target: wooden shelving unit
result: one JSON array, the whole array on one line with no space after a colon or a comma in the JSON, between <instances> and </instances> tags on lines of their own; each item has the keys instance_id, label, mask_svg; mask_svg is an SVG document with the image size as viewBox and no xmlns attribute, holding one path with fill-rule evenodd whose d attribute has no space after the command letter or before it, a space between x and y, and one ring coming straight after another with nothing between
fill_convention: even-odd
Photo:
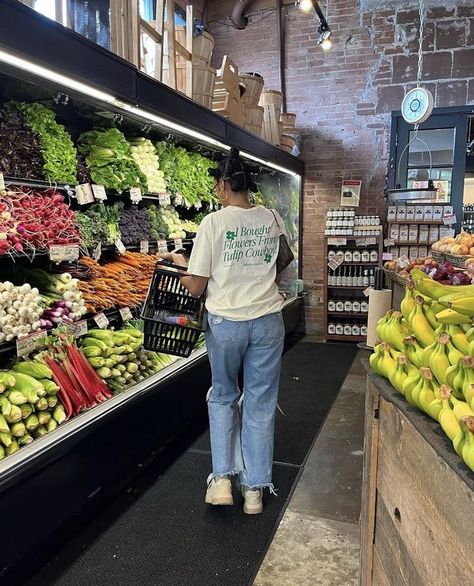
<instances>
[{"instance_id":1,"label":"wooden shelving unit","mask_svg":"<svg viewBox=\"0 0 474 586\"><path fill-rule=\"evenodd\" d=\"M356 343L365 341L366 336L354 336L334 334L328 334L328 328L329 318L339 322L341 318L353 322L366 323L368 314L364 312L344 312L328 311L328 307L329 293L334 293L347 292L347 297L363 300L367 299L361 294L368 286L334 286L328 284L328 274L329 268L327 265L323 273L324 305L323 321L324 333L324 340L329 341L352 342ZM364 237L358 236L344 236L342 237L324 236L324 257L327 261L329 249L335 248L340 249L344 249L349 248L355 250L363 249L355 243ZM366 249L377 249L379 262L344 262L339 265L341 267L366 267L369 269L382 268L383 239L382 235L367 237L375 239L375 244L366 245ZM327 244L334 239L346 239L346 245Z\"/></svg>"}]
</instances>

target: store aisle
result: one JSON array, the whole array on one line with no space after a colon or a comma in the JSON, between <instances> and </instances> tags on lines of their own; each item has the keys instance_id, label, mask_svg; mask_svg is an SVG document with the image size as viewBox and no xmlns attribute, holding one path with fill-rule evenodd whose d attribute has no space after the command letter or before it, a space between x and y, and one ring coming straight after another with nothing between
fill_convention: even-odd
<instances>
[{"instance_id":1,"label":"store aisle","mask_svg":"<svg viewBox=\"0 0 474 586\"><path fill-rule=\"evenodd\" d=\"M358 585L360 527L359 522L361 501L364 422L365 374L359 360L366 353L361 350L355 359L336 400L307 459L304 470L253 586L292 586L297 583L303 586L354 586Z\"/></svg>"},{"instance_id":2,"label":"store aisle","mask_svg":"<svg viewBox=\"0 0 474 586\"><path fill-rule=\"evenodd\" d=\"M29 586L84 586L93 583L97 586L121 585L202 586L244 586L252 583L299 477L304 478L304 466L307 455L335 399L356 352L352 345L314 344L302 341L290 348L283 358L280 404L285 416L279 415L277 419L274 473L274 481L279 497L267 496L264 515L252 517L243 514L241 500L234 490L236 506L227 508L211 508L204 504L205 479L210 469L207 431L178 456L169 453L167 462L160 461L149 467L99 515L62 548L56 557L28 582Z\"/></svg>"}]
</instances>

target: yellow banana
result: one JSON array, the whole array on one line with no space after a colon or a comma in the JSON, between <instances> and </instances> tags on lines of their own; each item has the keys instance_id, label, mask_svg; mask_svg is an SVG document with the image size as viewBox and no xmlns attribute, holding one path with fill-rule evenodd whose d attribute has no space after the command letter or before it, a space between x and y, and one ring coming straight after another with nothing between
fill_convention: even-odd
<instances>
[{"instance_id":1,"label":"yellow banana","mask_svg":"<svg viewBox=\"0 0 474 586\"><path fill-rule=\"evenodd\" d=\"M469 316L474 316L474 295L469 296L463 295L458 298L454 297L446 298L446 300L440 299L440 303L457 312L464 315Z\"/></svg>"},{"instance_id":2,"label":"yellow banana","mask_svg":"<svg viewBox=\"0 0 474 586\"><path fill-rule=\"evenodd\" d=\"M385 338L384 329L393 312L393 310L389 310L383 317L378 320L376 328L376 332L378 337L380 341L387 341L383 338Z\"/></svg>"},{"instance_id":3,"label":"yellow banana","mask_svg":"<svg viewBox=\"0 0 474 586\"><path fill-rule=\"evenodd\" d=\"M435 314L435 320L441 323L456 325L471 324L471 317L461 314L456 311L452 309L445 309Z\"/></svg>"},{"instance_id":4,"label":"yellow banana","mask_svg":"<svg viewBox=\"0 0 474 586\"><path fill-rule=\"evenodd\" d=\"M404 354L400 353L397 358L396 364L396 368L390 373L389 379L393 387L401 393L404 381L411 376L416 375L418 371L408 360Z\"/></svg>"},{"instance_id":5,"label":"yellow banana","mask_svg":"<svg viewBox=\"0 0 474 586\"><path fill-rule=\"evenodd\" d=\"M408 336L404 338L404 352L413 366L419 368L422 366L421 357L424 350L418 343L414 336Z\"/></svg>"},{"instance_id":6,"label":"yellow banana","mask_svg":"<svg viewBox=\"0 0 474 586\"><path fill-rule=\"evenodd\" d=\"M434 392L432 384L432 374L430 368L421 368L420 372L422 379L422 384L414 388L412 393L412 397L415 403L424 411L428 414L428 406L436 399Z\"/></svg>"},{"instance_id":7,"label":"yellow banana","mask_svg":"<svg viewBox=\"0 0 474 586\"><path fill-rule=\"evenodd\" d=\"M380 344L378 344L378 345L374 347L374 351L373 352L370 356L369 358L369 362L371 367L377 374L382 375L382 374L379 368L378 363L382 355L382 349L380 348Z\"/></svg>"},{"instance_id":8,"label":"yellow banana","mask_svg":"<svg viewBox=\"0 0 474 586\"><path fill-rule=\"evenodd\" d=\"M452 442L459 432L461 428L459 422L450 405L449 400L451 396L451 390L446 385L442 385L440 389L440 397L442 401L442 407L439 414L439 422L443 430Z\"/></svg>"},{"instance_id":9,"label":"yellow banana","mask_svg":"<svg viewBox=\"0 0 474 586\"><path fill-rule=\"evenodd\" d=\"M428 406L426 411L428 415L434 419L434 420L439 421L439 414L441 410L443 405L442 400L440 397L436 397Z\"/></svg>"},{"instance_id":10,"label":"yellow banana","mask_svg":"<svg viewBox=\"0 0 474 586\"><path fill-rule=\"evenodd\" d=\"M428 303L424 303L423 306L423 312L425 316L433 330L437 328L439 324L437 320L436 316L432 309L430 304Z\"/></svg>"},{"instance_id":11,"label":"yellow banana","mask_svg":"<svg viewBox=\"0 0 474 586\"><path fill-rule=\"evenodd\" d=\"M450 336L452 342L457 349L465 355L469 355L469 344L467 340L465 332L458 326L454 325L446 325L446 331Z\"/></svg>"},{"instance_id":12,"label":"yellow banana","mask_svg":"<svg viewBox=\"0 0 474 586\"><path fill-rule=\"evenodd\" d=\"M426 347L423 351L421 357L421 362L423 367L429 367L430 363L430 358L434 351L435 351L437 343L437 340L434 340L433 343Z\"/></svg>"},{"instance_id":13,"label":"yellow banana","mask_svg":"<svg viewBox=\"0 0 474 586\"><path fill-rule=\"evenodd\" d=\"M448 296L457 295L474 296L474 285L445 285L433 280L425 275L425 277L415 281L417 290L434 300L438 300L442 303L441 299Z\"/></svg>"},{"instance_id":14,"label":"yellow banana","mask_svg":"<svg viewBox=\"0 0 474 586\"><path fill-rule=\"evenodd\" d=\"M464 417L461 424L465 426L465 440L464 444L462 448L462 457L467 466L474 472L474 417Z\"/></svg>"},{"instance_id":15,"label":"yellow banana","mask_svg":"<svg viewBox=\"0 0 474 586\"><path fill-rule=\"evenodd\" d=\"M413 315L412 316L410 325L419 343L425 348L434 342L434 331L423 313L422 309L423 301L421 297L417 296L415 299L416 303Z\"/></svg>"},{"instance_id":16,"label":"yellow banana","mask_svg":"<svg viewBox=\"0 0 474 586\"><path fill-rule=\"evenodd\" d=\"M418 371L416 374L408 378L403 382L402 387L402 393L406 399L411 405L415 406L417 405L413 402L412 395L413 389L419 384L421 377L420 373Z\"/></svg>"},{"instance_id":17,"label":"yellow banana","mask_svg":"<svg viewBox=\"0 0 474 586\"><path fill-rule=\"evenodd\" d=\"M403 316L401 312L395 311L387 322L384 328L384 334L386 338L384 341L388 342L392 347L399 351L403 351L403 341L405 337L409 334L408 328L402 322Z\"/></svg>"},{"instance_id":18,"label":"yellow banana","mask_svg":"<svg viewBox=\"0 0 474 586\"><path fill-rule=\"evenodd\" d=\"M467 427L462 419L460 422L460 430L458 434L454 438L452 441L454 449L459 457L462 458L462 451L465 443L467 439Z\"/></svg>"},{"instance_id":19,"label":"yellow banana","mask_svg":"<svg viewBox=\"0 0 474 586\"><path fill-rule=\"evenodd\" d=\"M381 375L388 379L391 371L395 368L396 364L390 353L391 348L388 343L383 342L380 345L382 354L377 364Z\"/></svg>"},{"instance_id":20,"label":"yellow banana","mask_svg":"<svg viewBox=\"0 0 474 586\"><path fill-rule=\"evenodd\" d=\"M470 408L468 404L455 398L452 394L450 400L454 412L457 418L460 419L464 416L474 416L474 412Z\"/></svg>"},{"instance_id":21,"label":"yellow banana","mask_svg":"<svg viewBox=\"0 0 474 586\"><path fill-rule=\"evenodd\" d=\"M400 310L404 318L408 321L409 316L415 305L415 301L413 295L413 291L414 285L410 282L407 286L405 290L405 295L400 305Z\"/></svg>"},{"instance_id":22,"label":"yellow banana","mask_svg":"<svg viewBox=\"0 0 474 586\"><path fill-rule=\"evenodd\" d=\"M474 384L469 382L464 386L463 391L464 398L466 402L471 408L474 412Z\"/></svg>"},{"instance_id":23,"label":"yellow banana","mask_svg":"<svg viewBox=\"0 0 474 586\"><path fill-rule=\"evenodd\" d=\"M438 336L434 350L430 355L428 363L433 374L440 384L446 384L446 373L449 367L451 366L447 354L447 345L450 339L449 334L443 333ZM427 348L425 352L429 349Z\"/></svg>"},{"instance_id":24,"label":"yellow banana","mask_svg":"<svg viewBox=\"0 0 474 586\"><path fill-rule=\"evenodd\" d=\"M446 346L447 346L447 353L449 361L451 365L456 365L463 356L463 353L458 350L457 349L452 343L450 338L449 336L449 340Z\"/></svg>"}]
</instances>

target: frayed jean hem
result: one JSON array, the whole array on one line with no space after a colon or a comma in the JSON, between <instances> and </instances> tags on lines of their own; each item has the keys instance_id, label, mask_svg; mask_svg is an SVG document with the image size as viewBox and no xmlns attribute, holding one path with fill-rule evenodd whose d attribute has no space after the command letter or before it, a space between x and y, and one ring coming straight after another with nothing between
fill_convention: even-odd
<instances>
[{"instance_id":1,"label":"frayed jean hem","mask_svg":"<svg viewBox=\"0 0 474 586\"><path fill-rule=\"evenodd\" d=\"M278 496L277 491L272 483L267 483L259 484L248 486L244 484L240 483L242 484L240 485L246 489L253 490L263 489L268 488L270 493L274 495L274 496Z\"/></svg>"},{"instance_id":2,"label":"frayed jean hem","mask_svg":"<svg viewBox=\"0 0 474 586\"><path fill-rule=\"evenodd\" d=\"M212 473L208 476L207 480L207 484L209 484L213 479L217 478L235 476L239 474L240 472L235 468L232 470L227 472L217 473Z\"/></svg>"}]
</instances>

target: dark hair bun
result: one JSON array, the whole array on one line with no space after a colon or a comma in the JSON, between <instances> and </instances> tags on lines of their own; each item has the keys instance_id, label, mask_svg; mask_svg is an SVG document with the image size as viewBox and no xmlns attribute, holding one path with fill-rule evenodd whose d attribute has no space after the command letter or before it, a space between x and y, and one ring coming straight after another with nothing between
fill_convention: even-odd
<instances>
[{"instance_id":1,"label":"dark hair bun","mask_svg":"<svg viewBox=\"0 0 474 586\"><path fill-rule=\"evenodd\" d=\"M240 156L240 152L238 148L236 147L231 147L229 157L230 158L234 159L235 158L239 158Z\"/></svg>"}]
</instances>

